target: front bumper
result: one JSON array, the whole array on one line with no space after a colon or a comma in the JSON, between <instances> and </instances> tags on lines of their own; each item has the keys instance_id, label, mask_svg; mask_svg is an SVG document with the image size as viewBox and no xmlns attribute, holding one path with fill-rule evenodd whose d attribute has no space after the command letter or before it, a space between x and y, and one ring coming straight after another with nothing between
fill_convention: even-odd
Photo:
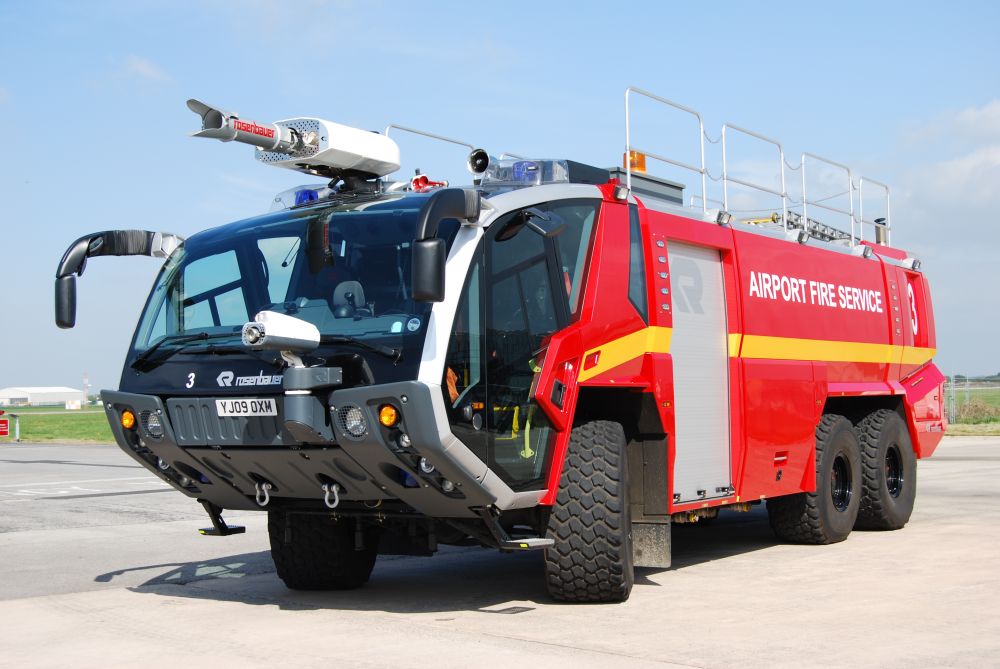
<instances>
[{"instance_id":1,"label":"front bumper","mask_svg":"<svg viewBox=\"0 0 1000 669\"><path fill-rule=\"evenodd\" d=\"M117 443L125 452L184 494L229 509L262 509L256 500L262 483L270 484L267 507L324 510L324 486L338 485L344 511L377 507L381 500L399 500L423 515L440 518L476 517L475 508L491 506L501 510L536 506L543 492L515 493L450 432L440 389L413 380L390 384L342 389L327 394L323 407L333 439L327 444L300 444L282 425L282 419L220 418L215 412L215 397L162 400L156 396L106 391L101 395ZM368 430L356 437L346 432L337 411L357 406L364 414ZM390 430L378 424L378 407L389 402L400 410L400 424ZM162 420L163 436L155 439L146 428L146 417L155 413ZM123 430L119 415L128 408L141 418L135 430ZM419 467L421 457L435 466L429 475ZM400 431L410 436L410 446L404 449L399 443Z\"/></svg>"}]
</instances>

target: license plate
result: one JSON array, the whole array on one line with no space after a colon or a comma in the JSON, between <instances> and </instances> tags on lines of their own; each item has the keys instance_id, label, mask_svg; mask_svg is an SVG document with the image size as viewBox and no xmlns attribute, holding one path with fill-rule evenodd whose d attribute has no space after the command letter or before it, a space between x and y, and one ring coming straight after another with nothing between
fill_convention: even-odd
<instances>
[{"instance_id":1,"label":"license plate","mask_svg":"<svg viewBox=\"0 0 1000 669\"><path fill-rule=\"evenodd\" d=\"M274 399L226 399L224 400L216 400L217 412L218 416L277 416L277 407Z\"/></svg>"}]
</instances>

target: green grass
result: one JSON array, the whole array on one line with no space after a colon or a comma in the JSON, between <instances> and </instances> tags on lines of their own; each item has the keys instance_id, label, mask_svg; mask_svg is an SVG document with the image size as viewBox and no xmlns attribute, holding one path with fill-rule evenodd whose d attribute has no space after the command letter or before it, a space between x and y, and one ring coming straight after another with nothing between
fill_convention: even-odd
<instances>
[{"instance_id":1,"label":"green grass","mask_svg":"<svg viewBox=\"0 0 1000 669\"><path fill-rule=\"evenodd\" d=\"M948 436L1000 436L1000 422L989 422L985 423L950 423L945 433Z\"/></svg>"},{"instance_id":2,"label":"green grass","mask_svg":"<svg viewBox=\"0 0 1000 669\"><path fill-rule=\"evenodd\" d=\"M13 442L14 420L9 414L13 412L20 415L21 439L27 442L86 442L113 443L114 440L103 409L99 405L87 407L78 411L66 411L60 407L3 407L7 414L0 417L10 419L10 437L0 437L0 443ZM959 419L951 422L947 434L958 436L971 435L1000 436L1000 387L969 391L967 404L964 386L960 383L955 389L955 405Z\"/></svg>"},{"instance_id":3,"label":"green grass","mask_svg":"<svg viewBox=\"0 0 1000 669\"><path fill-rule=\"evenodd\" d=\"M970 400L978 399L992 406L996 406L1000 407L1000 387L985 389L971 389L968 393ZM956 402L959 407L966 401L965 396L966 396L965 389L960 385L955 388L956 396Z\"/></svg>"},{"instance_id":4,"label":"green grass","mask_svg":"<svg viewBox=\"0 0 1000 669\"><path fill-rule=\"evenodd\" d=\"M952 418L952 424L996 424L997 429L1000 429L1000 385L987 388L970 388L967 393L963 383L959 383L953 388L947 389L945 397L947 406L950 393L954 393L954 402L955 414Z\"/></svg>"},{"instance_id":5,"label":"green grass","mask_svg":"<svg viewBox=\"0 0 1000 669\"><path fill-rule=\"evenodd\" d=\"M104 412L99 407L76 411L66 411L55 408L13 409L20 417L20 434L22 442L94 442L113 443L114 439ZM12 442L14 438L14 419L11 418L9 437L0 437L0 443ZM8 414L0 418L10 418Z\"/></svg>"},{"instance_id":6,"label":"green grass","mask_svg":"<svg viewBox=\"0 0 1000 669\"><path fill-rule=\"evenodd\" d=\"M9 413L15 413L21 415L32 413L47 413L56 412L60 413L67 412L60 403L59 405L49 406L13 407L0 407L0 410L6 411L6 415L0 417L0 418L9 417ZM101 411L101 404L86 406L79 410L71 413L77 413L80 411Z\"/></svg>"}]
</instances>

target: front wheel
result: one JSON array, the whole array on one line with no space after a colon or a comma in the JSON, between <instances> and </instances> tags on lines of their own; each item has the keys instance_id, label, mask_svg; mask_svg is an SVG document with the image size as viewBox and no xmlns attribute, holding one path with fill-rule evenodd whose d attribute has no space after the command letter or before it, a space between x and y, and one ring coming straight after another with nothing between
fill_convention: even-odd
<instances>
[{"instance_id":1,"label":"front wheel","mask_svg":"<svg viewBox=\"0 0 1000 669\"><path fill-rule=\"evenodd\" d=\"M634 580L632 553L631 520L627 497L626 441L622 425L609 421L590 421L572 429L557 498L549 519L547 536L556 543L545 551L545 557L548 591L555 600L576 602L618 602L628 599Z\"/></svg>"},{"instance_id":2,"label":"front wheel","mask_svg":"<svg viewBox=\"0 0 1000 669\"><path fill-rule=\"evenodd\" d=\"M816 491L774 498L767 501L768 517L773 530L780 539L797 543L816 544L828 544L843 541L850 534L858 515L861 497L861 462L859 440L852 423L841 415L825 414L816 429Z\"/></svg>"},{"instance_id":3,"label":"front wheel","mask_svg":"<svg viewBox=\"0 0 1000 669\"><path fill-rule=\"evenodd\" d=\"M268 530L272 557L278 576L292 590L341 590L357 588L367 582L377 557L378 535L370 531L362 533L363 545L359 550L356 541L355 522L347 519L335 520L324 514L285 513L276 511L268 511Z\"/></svg>"}]
</instances>

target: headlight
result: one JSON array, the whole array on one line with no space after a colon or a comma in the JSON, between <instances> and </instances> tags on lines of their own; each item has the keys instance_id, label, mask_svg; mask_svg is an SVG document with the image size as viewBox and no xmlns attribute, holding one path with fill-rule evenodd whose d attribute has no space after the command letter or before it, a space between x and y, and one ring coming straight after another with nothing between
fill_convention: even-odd
<instances>
[{"instance_id":1,"label":"headlight","mask_svg":"<svg viewBox=\"0 0 1000 669\"><path fill-rule=\"evenodd\" d=\"M364 436L367 431L367 423L363 412L361 408L356 406L341 407L338 413L342 429L352 436L358 438Z\"/></svg>"}]
</instances>

